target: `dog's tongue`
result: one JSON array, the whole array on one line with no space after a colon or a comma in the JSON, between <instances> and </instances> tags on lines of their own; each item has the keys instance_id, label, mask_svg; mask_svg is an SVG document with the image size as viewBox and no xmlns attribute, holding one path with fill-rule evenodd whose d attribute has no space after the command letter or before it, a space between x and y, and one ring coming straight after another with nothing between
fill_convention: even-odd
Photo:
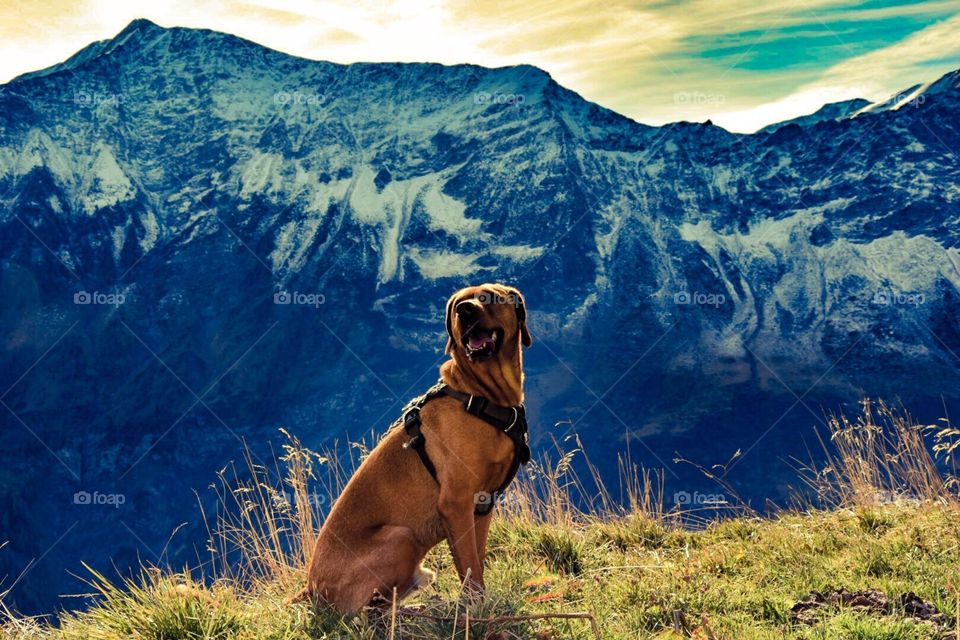
<instances>
[{"instance_id":1,"label":"dog's tongue","mask_svg":"<svg viewBox=\"0 0 960 640\"><path fill-rule=\"evenodd\" d=\"M483 348L487 346L495 346L495 340L491 332L481 331L476 331L469 337L469 344L470 348L475 350Z\"/></svg>"}]
</instances>

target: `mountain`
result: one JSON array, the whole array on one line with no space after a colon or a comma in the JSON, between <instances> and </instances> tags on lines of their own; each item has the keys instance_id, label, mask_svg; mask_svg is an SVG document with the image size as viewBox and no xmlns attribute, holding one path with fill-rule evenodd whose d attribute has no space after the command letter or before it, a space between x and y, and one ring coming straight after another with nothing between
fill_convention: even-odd
<instances>
[{"instance_id":1,"label":"mountain","mask_svg":"<svg viewBox=\"0 0 960 640\"><path fill-rule=\"evenodd\" d=\"M408 399L433 383L442 357L444 301L459 286L493 279L517 284L526 294L535 343L526 356L528 405L535 448L543 452L575 431L605 472L616 473L615 455L629 450L633 461L665 470L669 492L717 491L695 468L672 463L676 453L709 465L744 451L727 476L740 494L758 504L787 495L792 456L804 459L825 411L845 410L865 395L899 399L922 418L940 416L956 402L960 337L957 317L960 108L956 71L899 108L791 123L771 131L739 136L707 123L645 126L584 100L537 68L423 64L337 64L298 59L216 31L161 27L139 19L110 41L94 43L60 65L19 77L0 89L0 327L4 341L0 381L4 441L0 461L0 573L10 582L29 566L9 600L24 612L51 609L58 593L83 591L81 560L100 568L203 561L205 536L195 497L248 442L259 460L268 461L283 426L314 448L383 431Z\"/></svg>"},{"instance_id":2,"label":"mountain","mask_svg":"<svg viewBox=\"0 0 960 640\"><path fill-rule=\"evenodd\" d=\"M806 126L827 121L836 121L853 115L870 106L872 102L860 98L827 104L813 113L788 120L768 125L762 128L759 132L771 133L789 124L795 124L799 126Z\"/></svg>"}]
</instances>

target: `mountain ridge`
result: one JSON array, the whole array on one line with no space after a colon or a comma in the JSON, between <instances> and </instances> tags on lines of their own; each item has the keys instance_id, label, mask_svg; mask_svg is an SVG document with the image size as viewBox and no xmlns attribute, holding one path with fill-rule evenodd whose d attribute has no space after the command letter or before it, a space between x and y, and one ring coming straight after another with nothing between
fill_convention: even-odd
<instances>
[{"instance_id":1,"label":"mountain ridge","mask_svg":"<svg viewBox=\"0 0 960 640\"><path fill-rule=\"evenodd\" d=\"M896 396L933 421L954 401L959 376L958 169L949 148L959 142L960 96L945 75L926 99L857 117L780 127L772 133L734 134L702 122L649 127L584 100L535 68L360 63L347 66L296 58L208 30L162 29L142 51L132 45L152 23L133 23L115 46L98 43L59 71L15 79L0 94L0 307L4 344L2 421L9 435L0 510L23 534L0 555L0 572L14 575L76 521L83 522L18 589L18 603L39 610L70 583L58 564L83 560L131 567L144 546L161 549L194 495L246 440L263 454L282 425L313 447L387 427L405 401L433 382L445 339L442 314L447 295L464 284L498 278L518 285L527 297L535 343L525 357L533 443L541 450L578 432L589 449L610 460L623 450L648 467L664 467L674 490L707 490L698 474L669 463L677 453L713 464L740 448L749 462L729 471L739 491L758 502L786 496L793 473L781 460L806 454L800 433L863 396ZM124 494L124 505L111 511L73 503L75 491ZM203 533L193 521L169 547L177 561L191 557ZM274 304L276 294L320 294L323 304Z\"/></svg>"}]
</instances>

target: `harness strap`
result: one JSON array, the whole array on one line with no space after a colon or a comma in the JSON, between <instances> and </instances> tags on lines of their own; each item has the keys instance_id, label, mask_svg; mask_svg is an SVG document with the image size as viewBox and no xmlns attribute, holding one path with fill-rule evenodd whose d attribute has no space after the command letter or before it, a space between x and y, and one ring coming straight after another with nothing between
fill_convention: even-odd
<instances>
[{"instance_id":1,"label":"harness strap","mask_svg":"<svg viewBox=\"0 0 960 640\"><path fill-rule=\"evenodd\" d=\"M409 440L403 445L405 449L413 449L418 455L422 463L433 479L437 482L437 472L425 449L425 438L420 430L421 422L419 414L420 407L415 407L406 411L403 415L403 426L407 434L411 436Z\"/></svg>"},{"instance_id":2,"label":"harness strap","mask_svg":"<svg viewBox=\"0 0 960 640\"><path fill-rule=\"evenodd\" d=\"M514 445L514 454L510 468L505 479L492 494L482 493L475 495L475 514L482 516L488 514L492 509L497 497L503 494L518 472L521 465L528 463L531 457L528 441L528 430L524 405L505 407L491 404L486 398L464 393L451 388L441 380L424 394L410 401L404 408L400 422L410 438L403 446L407 449L413 449L432 478L439 483L436 469L425 449L425 437L421 430L420 410L431 400L445 395L456 399L463 403L467 412L483 420L509 437Z\"/></svg>"}]
</instances>

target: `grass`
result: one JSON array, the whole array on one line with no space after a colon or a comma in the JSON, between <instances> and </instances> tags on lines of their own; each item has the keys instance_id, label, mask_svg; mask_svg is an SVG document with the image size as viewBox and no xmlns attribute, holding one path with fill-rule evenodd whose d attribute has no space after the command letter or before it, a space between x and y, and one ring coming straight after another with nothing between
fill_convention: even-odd
<instances>
[{"instance_id":1,"label":"grass","mask_svg":"<svg viewBox=\"0 0 960 640\"><path fill-rule=\"evenodd\" d=\"M590 506L578 510L570 497L586 490L570 469L570 456L552 465L541 463L514 488L491 528L486 571L488 594L482 602L462 594L449 552L442 544L427 557L427 564L439 573L437 582L404 605L416 605L415 614L368 611L351 619L286 601L301 587L318 516L317 501L308 488L319 486L335 495L354 464L307 452L293 437L275 469L263 469L248 461L253 479L242 483L232 471L225 471L219 481L220 510L208 517L211 561L204 574L146 569L137 580L117 584L91 571L90 585L98 597L89 608L61 615L57 624L8 615L0 634L13 639L140 639L145 640L361 638L594 638L590 622L584 619L530 619L533 614L587 612L595 618L603 638L801 639L898 640L956 638L960 607L960 509L951 475L940 473L927 444L949 452L950 428L931 429L879 404L855 421L832 419L827 465L802 471L818 495L817 504L768 516L726 515L692 531L682 514L662 510L658 478L624 464L626 495L622 507L601 489ZM852 592L875 589L895 603L902 594L913 593L945 615L936 621L922 621L897 603L881 614L842 604L821 606L810 624L795 620L790 609L812 592L828 593L840 587Z\"/></svg>"}]
</instances>

